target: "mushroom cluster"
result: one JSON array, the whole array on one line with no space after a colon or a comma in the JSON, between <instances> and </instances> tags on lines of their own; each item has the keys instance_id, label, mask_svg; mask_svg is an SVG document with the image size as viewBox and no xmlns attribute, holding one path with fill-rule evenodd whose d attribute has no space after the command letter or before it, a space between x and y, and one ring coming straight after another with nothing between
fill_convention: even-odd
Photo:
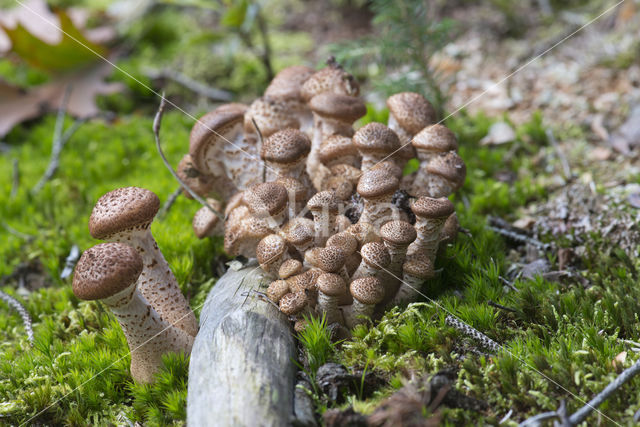
<instances>
[{"instance_id":1,"label":"mushroom cluster","mask_svg":"<svg viewBox=\"0 0 640 427\"><path fill-rule=\"evenodd\" d=\"M127 187L114 190L102 196L95 205L89 221L89 230L92 237L107 241L85 251L76 265L73 280L73 292L79 298L85 300L99 300L110 308L118 320L126 337L131 353L131 375L137 382L151 383L162 362L162 355L169 352L183 352L189 355L198 327L197 321L181 291L173 274L150 232L150 226L159 208L159 199L152 191L135 187Z\"/></svg>"},{"instance_id":2,"label":"mushroom cluster","mask_svg":"<svg viewBox=\"0 0 640 427\"><path fill-rule=\"evenodd\" d=\"M329 323L338 323L350 327L379 315L393 305L415 301L422 285L435 275L434 264L438 246L455 238L458 226L453 204L446 198L462 186L466 173L465 164L457 153L457 140L452 131L437 122L434 108L423 96L411 92L397 93L386 100L390 113L388 123L369 123L356 131L352 124L366 114L366 106L359 96L359 86L353 77L332 60L319 72L303 66L288 67L277 74L262 96L250 105L225 104L204 115L192 129L189 150L178 167L178 173L185 183L223 212L224 224L204 206L192 220L198 238L222 233L226 252L257 259L265 274L273 280L267 291L267 296L296 321L296 329L304 326L301 315L325 315ZM417 158L421 164L415 173L403 176L404 165L411 158Z\"/></svg>"}]
</instances>

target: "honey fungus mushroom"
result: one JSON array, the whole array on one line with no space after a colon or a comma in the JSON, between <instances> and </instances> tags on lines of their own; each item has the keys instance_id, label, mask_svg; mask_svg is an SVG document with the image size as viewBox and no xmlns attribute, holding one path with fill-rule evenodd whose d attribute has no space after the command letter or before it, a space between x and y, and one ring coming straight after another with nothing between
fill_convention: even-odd
<instances>
[{"instance_id":1,"label":"honey fungus mushroom","mask_svg":"<svg viewBox=\"0 0 640 427\"><path fill-rule=\"evenodd\" d=\"M136 285L143 269L143 259L133 247L120 243L104 243L95 246L84 252L76 266L72 284L74 294L79 298L85 300L98 300L109 307L120 324L127 340L131 354L130 369L133 379L144 384L154 382L154 377L162 365L162 355L171 352L182 352L188 355L193 344L193 337L164 320L139 292Z\"/></svg>"}]
</instances>

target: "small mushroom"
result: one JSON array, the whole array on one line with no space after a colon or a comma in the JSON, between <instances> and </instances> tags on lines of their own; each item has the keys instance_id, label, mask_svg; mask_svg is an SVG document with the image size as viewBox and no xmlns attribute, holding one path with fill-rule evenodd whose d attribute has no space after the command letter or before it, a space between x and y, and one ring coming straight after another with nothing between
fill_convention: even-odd
<instances>
[{"instance_id":1,"label":"small mushroom","mask_svg":"<svg viewBox=\"0 0 640 427\"><path fill-rule=\"evenodd\" d=\"M308 102L317 95L323 93L328 92L355 97L359 95L359 85L352 75L343 70L340 66L335 63L331 63L328 67L323 68L312 75L304 82L300 90L300 94L303 100Z\"/></svg>"},{"instance_id":2,"label":"small mushroom","mask_svg":"<svg viewBox=\"0 0 640 427\"><path fill-rule=\"evenodd\" d=\"M280 311L286 315L294 317L296 320L300 320L304 314L312 315L313 313L308 304L308 299L306 294L303 290L299 292L285 294L280 300L279 305Z\"/></svg>"},{"instance_id":3,"label":"small mushroom","mask_svg":"<svg viewBox=\"0 0 640 427\"><path fill-rule=\"evenodd\" d=\"M370 223L378 227L387 222L394 219L401 219L400 212L392 203L392 199L394 194L399 187L399 180L394 176L388 173L383 169L373 169L364 173L358 182L357 191L362 198L364 203L363 210L361 215L359 221Z\"/></svg>"},{"instance_id":4,"label":"small mushroom","mask_svg":"<svg viewBox=\"0 0 640 427\"><path fill-rule=\"evenodd\" d=\"M417 234L413 225L405 221L389 221L381 227L380 234L389 253L390 257L390 262L387 268L388 272L382 279L385 285L385 302L391 299L397 291L399 280L402 276L402 270L408 248L411 243L416 240Z\"/></svg>"},{"instance_id":5,"label":"small mushroom","mask_svg":"<svg viewBox=\"0 0 640 427\"><path fill-rule=\"evenodd\" d=\"M316 246L320 247L325 245L327 239L335 232L335 221L339 211L339 199L336 198L334 193L330 191L322 191L315 194L307 203L307 207L312 213L314 220L314 241Z\"/></svg>"},{"instance_id":6,"label":"small mushroom","mask_svg":"<svg viewBox=\"0 0 640 427\"><path fill-rule=\"evenodd\" d=\"M401 92L393 95L387 99L386 103L389 110L389 114L388 127L394 131L399 138L402 148L397 154L399 158L408 159L416 157L415 149L411 146L411 139L425 127L436 122L436 112L432 105L421 94L410 92Z\"/></svg>"},{"instance_id":7,"label":"small mushroom","mask_svg":"<svg viewBox=\"0 0 640 427\"><path fill-rule=\"evenodd\" d=\"M338 323L343 324L344 322L339 306L339 302L340 296L344 295L347 291L345 282L339 275L330 273L323 273L317 278L318 296L317 309L320 313L324 313L326 318L326 324Z\"/></svg>"},{"instance_id":8,"label":"small mushroom","mask_svg":"<svg viewBox=\"0 0 640 427\"><path fill-rule=\"evenodd\" d=\"M287 279L290 277L294 276L303 272L303 267L302 263L298 260L294 259L288 259L283 262L278 271L278 275L280 279Z\"/></svg>"},{"instance_id":9,"label":"small mushroom","mask_svg":"<svg viewBox=\"0 0 640 427\"><path fill-rule=\"evenodd\" d=\"M385 272L390 264L391 258L387 249L383 243L377 242L371 242L362 246L360 253L362 260L358 268L353 274L352 279L357 279L365 277L376 277L380 279L386 278Z\"/></svg>"},{"instance_id":10,"label":"small mushroom","mask_svg":"<svg viewBox=\"0 0 640 427\"><path fill-rule=\"evenodd\" d=\"M122 243L104 243L95 246L84 252L76 266L73 281L73 291L76 297L85 300L99 300L111 309L121 326L128 342L131 355L130 371L134 380L143 383L153 383L155 375L162 365L162 355L171 352L182 352L188 355L193 344L193 337L162 319L137 290L136 284L143 269L143 259L135 249Z\"/></svg>"},{"instance_id":11,"label":"small mushroom","mask_svg":"<svg viewBox=\"0 0 640 427\"><path fill-rule=\"evenodd\" d=\"M272 234L263 238L258 244L256 248L256 256L261 268L269 277L273 278L277 277L280 267L289 257L287 244L284 238L276 234Z\"/></svg>"},{"instance_id":12,"label":"small mushroom","mask_svg":"<svg viewBox=\"0 0 640 427\"><path fill-rule=\"evenodd\" d=\"M424 169L426 176L423 187L418 185L419 180L415 180L412 187L412 194L417 197L426 196L437 198L440 197L447 197L462 187L466 177L466 166L463 161L455 151L441 154L433 158L429 161ZM420 169L418 175L424 170Z\"/></svg>"},{"instance_id":13,"label":"small mushroom","mask_svg":"<svg viewBox=\"0 0 640 427\"><path fill-rule=\"evenodd\" d=\"M313 124L312 113L301 96L301 88L305 81L315 72L312 68L304 66L297 65L284 68L274 77L265 91L263 96L267 99L277 101L284 105L287 112L299 122L300 130L305 132L310 138Z\"/></svg>"},{"instance_id":14,"label":"small mushroom","mask_svg":"<svg viewBox=\"0 0 640 427\"><path fill-rule=\"evenodd\" d=\"M328 247L337 247L343 250L346 256L345 264L349 277L357 269L360 263L360 256L358 253L359 244L357 238L346 231L342 231L333 235L327 240L326 245Z\"/></svg>"},{"instance_id":15,"label":"small mushroom","mask_svg":"<svg viewBox=\"0 0 640 427\"><path fill-rule=\"evenodd\" d=\"M222 226L222 222L217 215L212 212L208 207L204 206L198 210L194 216L192 223L194 234L200 239L207 237L212 237L223 233ZM207 198L206 201L211 207L217 211L220 211L221 207L220 202L211 198Z\"/></svg>"},{"instance_id":16,"label":"small mushroom","mask_svg":"<svg viewBox=\"0 0 640 427\"><path fill-rule=\"evenodd\" d=\"M357 223L352 225L345 231L353 235L358 241L360 247L364 246L363 245L371 242L380 241L380 236L376 232L375 227L371 224L362 220Z\"/></svg>"},{"instance_id":17,"label":"small mushroom","mask_svg":"<svg viewBox=\"0 0 640 427\"><path fill-rule=\"evenodd\" d=\"M281 298L285 295L290 292L288 283L284 280L277 280L270 283L266 293L268 298L274 303L278 304Z\"/></svg>"},{"instance_id":18,"label":"small mushroom","mask_svg":"<svg viewBox=\"0 0 640 427\"><path fill-rule=\"evenodd\" d=\"M350 137L338 134L333 134L323 139L320 145L319 152L319 158L324 165L330 168L332 166L339 164L346 164L358 168L360 167L360 157L357 148Z\"/></svg>"},{"instance_id":19,"label":"small mushroom","mask_svg":"<svg viewBox=\"0 0 640 427\"><path fill-rule=\"evenodd\" d=\"M286 221L287 213L288 193L284 186L275 182L268 182L254 185L248 189L243 194L243 202L248 207L251 214L254 218L264 219L272 230L277 231L280 226Z\"/></svg>"},{"instance_id":20,"label":"small mushroom","mask_svg":"<svg viewBox=\"0 0 640 427\"><path fill-rule=\"evenodd\" d=\"M299 180L309 186L311 182L306 172L306 159L311 147L311 143L308 137L304 133L297 129L288 128L277 132L265 139L262 149L261 154L267 165L266 177L267 181L272 181L281 176L291 177Z\"/></svg>"},{"instance_id":21,"label":"small mushroom","mask_svg":"<svg viewBox=\"0 0 640 427\"><path fill-rule=\"evenodd\" d=\"M403 268L403 280L396 294L391 301L389 307L415 302L419 296L422 285L428 280L435 276L434 268L432 263L427 254L420 252L407 256Z\"/></svg>"},{"instance_id":22,"label":"small mushroom","mask_svg":"<svg viewBox=\"0 0 640 427\"><path fill-rule=\"evenodd\" d=\"M288 221L282 228L279 233L288 243L296 249L300 256L304 256L304 253L309 249L314 246L314 222L308 218L300 217L296 217Z\"/></svg>"},{"instance_id":23,"label":"small mushroom","mask_svg":"<svg viewBox=\"0 0 640 427\"><path fill-rule=\"evenodd\" d=\"M362 157L361 169L364 173L379 162L384 160L400 148L400 142L397 135L390 129L386 126L380 123L372 122L359 129L353 136L353 141Z\"/></svg>"},{"instance_id":24,"label":"small mushroom","mask_svg":"<svg viewBox=\"0 0 640 427\"><path fill-rule=\"evenodd\" d=\"M195 337L198 330L198 325L195 316L182 293L172 272L150 231L150 226L159 208L159 199L152 191L136 187L127 187L114 190L100 197L93 209L89 221L89 230L92 237L110 242L126 243L134 247L142 257L144 265L141 275L139 291L164 320Z\"/></svg>"},{"instance_id":25,"label":"small mushroom","mask_svg":"<svg viewBox=\"0 0 640 427\"><path fill-rule=\"evenodd\" d=\"M357 325L365 322L370 319L375 309L375 305L381 302L384 296L384 288L380 280L374 277L365 277L354 280L350 285L350 291L353 297L353 305L344 311L345 323L347 327L352 328Z\"/></svg>"},{"instance_id":26,"label":"small mushroom","mask_svg":"<svg viewBox=\"0 0 640 427\"><path fill-rule=\"evenodd\" d=\"M436 255L441 232L445 222L450 215L454 212L454 205L445 197L437 199L428 197L421 197L411 204L411 209L416 216L416 222L415 227L417 234L417 238L408 248L407 255L413 255L417 253L423 253L433 264Z\"/></svg>"},{"instance_id":27,"label":"small mushroom","mask_svg":"<svg viewBox=\"0 0 640 427\"><path fill-rule=\"evenodd\" d=\"M307 200L314 194L312 186L309 184L305 185L299 180L289 177L280 176L274 181L277 183L285 187L288 195L288 218L294 218L298 216L306 206Z\"/></svg>"}]
</instances>

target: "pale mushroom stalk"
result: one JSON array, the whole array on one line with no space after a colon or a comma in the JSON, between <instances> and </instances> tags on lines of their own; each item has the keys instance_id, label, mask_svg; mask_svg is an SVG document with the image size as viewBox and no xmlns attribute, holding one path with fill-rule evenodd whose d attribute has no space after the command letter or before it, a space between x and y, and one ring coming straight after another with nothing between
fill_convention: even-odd
<instances>
[{"instance_id":1,"label":"pale mushroom stalk","mask_svg":"<svg viewBox=\"0 0 640 427\"><path fill-rule=\"evenodd\" d=\"M120 324L126 337L131 353L131 373L134 380L143 383L152 383L155 375L162 365L162 355L169 352L182 352L188 355L193 344L193 337L163 320L160 316L139 293L136 287L136 282L143 268L143 261L135 249L120 243L103 243L84 252L76 267L73 283L73 291L78 298L86 300L101 300L113 313Z\"/></svg>"},{"instance_id":2,"label":"pale mushroom stalk","mask_svg":"<svg viewBox=\"0 0 640 427\"><path fill-rule=\"evenodd\" d=\"M421 293L421 288L427 280L432 279L435 275L432 261L423 252L408 256L403 266L403 279L397 292L387 307L388 308L398 305L410 303L416 301Z\"/></svg>"},{"instance_id":3,"label":"pale mushroom stalk","mask_svg":"<svg viewBox=\"0 0 640 427\"><path fill-rule=\"evenodd\" d=\"M415 228L410 223L403 221L391 221L383 225L380 231L381 236L388 251L390 256L390 261L385 275L381 278L385 286L385 297L382 304L388 302L397 292L400 280L399 279L402 275L404 262L409 245L416 239L417 235Z\"/></svg>"},{"instance_id":4,"label":"pale mushroom stalk","mask_svg":"<svg viewBox=\"0 0 640 427\"><path fill-rule=\"evenodd\" d=\"M149 227L159 207L159 200L152 191L135 187L127 187L114 190L102 196L97 202L92 212L89 223L90 234L95 238L111 242L125 243L135 248L142 257L144 267L140 276L139 291L164 320L193 336L198 332L198 325L194 314L181 291L171 270L150 231Z\"/></svg>"},{"instance_id":5,"label":"pale mushroom stalk","mask_svg":"<svg viewBox=\"0 0 640 427\"><path fill-rule=\"evenodd\" d=\"M422 254L428 258L433 263L435 259L441 232L447 219L454 211L454 206L448 199L444 198L437 199L426 197L421 197L412 204L411 208L416 216L416 222L415 227L417 235L416 239L408 248L407 255Z\"/></svg>"},{"instance_id":6,"label":"pale mushroom stalk","mask_svg":"<svg viewBox=\"0 0 640 427\"><path fill-rule=\"evenodd\" d=\"M336 322L341 324L345 323L342 314L339 308L339 304L340 296L346 292L346 285L344 281L339 275L327 273L324 273L317 278L318 296L317 309L319 313L324 313L326 318L326 324L329 325Z\"/></svg>"},{"instance_id":7,"label":"pale mushroom stalk","mask_svg":"<svg viewBox=\"0 0 640 427\"><path fill-rule=\"evenodd\" d=\"M382 283L377 278L371 277L367 277L354 280L350 286L350 291L353 296L353 304L349 307L343 310L346 326L352 328L357 325L365 322L372 317L375 309L375 305L381 301L384 295L384 289Z\"/></svg>"}]
</instances>

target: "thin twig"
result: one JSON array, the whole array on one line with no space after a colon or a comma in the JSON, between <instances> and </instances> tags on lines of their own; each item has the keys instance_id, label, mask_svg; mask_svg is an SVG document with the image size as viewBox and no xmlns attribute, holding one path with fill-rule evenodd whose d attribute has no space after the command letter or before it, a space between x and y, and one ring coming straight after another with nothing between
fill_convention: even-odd
<instances>
[{"instance_id":1,"label":"thin twig","mask_svg":"<svg viewBox=\"0 0 640 427\"><path fill-rule=\"evenodd\" d=\"M571 170L567 159L564 153L561 149L551 129L547 128L545 131L547 138L553 147L557 154L561 164L565 180L571 180L572 176Z\"/></svg>"},{"instance_id":2,"label":"thin twig","mask_svg":"<svg viewBox=\"0 0 640 427\"><path fill-rule=\"evenodd\" d=\"M60 108L59 108L54 131L52 151L50 161L44 174L32 190L32 194L38 194L44 186L55 174L59 167L60 155L65 145L81 124L85 121L81 120L74 122L63 134L63 127L66 114L66 110L71 92L72 88L72 85L68 85L65 91L63 99Z\"/></svg>"},{"instance_id":3,"label":"thin twig","mask_svg":"<svg viewBox=\"0 0 640 427\"><path fill-rule=\"evenodd\" d=\"M166 167L177 181L181 184L181 186L187 190L192 197L208 209L221 220L224 221L224 216L207 203L207 202L194 191L182 180L171 166L163 152L160 141L160 131L162 118L166 104L167 103L163 92L161 95L161 101L153 122L153 131L157 150Z\"/></svg>"},{"instance_id":4,"label":"thin twig","mask_svg":"<svg viewBox=\"0 0 640 427\"><path fill-rule=\"evenodd\" d=\"M267 81L271 81L274 76L273 69L271 63L271 48L268 36L267 25L265 20L260 10L258 10L256 17L258 27L263 43L263 49L261 57L263 63L267 72Z\"/></svg>"},{"instance_id":5,"label":"thin twig","mask_svg":"<svg viewBox=\"0 0 640 427\"><path fill-rule=\"evenodd\" d=\"M10 198L13 199L17 194L17 193L19 186L20 180L19 163L18 158L14 158L12 164L12 185L10 194Z\"/></svg>"},{"instance_id":6,"label":"thin twig","mask_svg":"<svg viewBox=\"0 0 640 427\"><path fill-rule=\"evenodd\" d=\"M10 295L0 290L0 300L2 300L6 303L12 308L16 310L21 317L27 335L27 339L32 347L34 343L34 335L32 325L32 320L30 315L26 308L16 299Z\"/></svg>"},{"instance_id":7,"label":"thin twig","mask_svg":"<svg viewBox=\"0 0 640 427\"><path fill-rule=\"evenodd\" d=\"M517 292L520 290L513 284L513 283L502 276L498 276L498 279L505 285L511 289Z\"/></svg>"},{"instance_id":8,"label":"thin twig","mask_svg":"<svg viewBox=\"0 0 640 427\"><path fill-rule=\"evenodd\" d=\"M69 254L65 260L65 265L63 270L60 275L60 279L64 279L69 276L70 276L76 263L79 259L80 253L78 246L74 244L71 249Z\"/></svg>"},{"instance_id":9,"label":"thin twig","mask_svg":"<svg viewBox=\"0 0 640 427\"><path fill-rule=\"evenodd\" d=\"M158 218L163 218L169 211L179 196L182 192L182 186L178 186L163 205L160 210L158 214Z\"/></svg>"},{"instance_id":10,"label":"thin twig","mask_svg":"<svg viewBox=\"0 0 640 427\"><path fill-rule=\"evenodd\" d=\"M490 306L503 310L515 313L517 313L517 310L514 309L497 303L491 300L488 300L487 304Z\"/></svg>"},{"instance_id":11,"label":"thin twig","mask_svg":"<svg viewBox=\"0 0 640 427\"><path fill-rule=\"evenodd\" d=\"M625 370L584 406L569 417L568 421L570 425L576 425L580 423L593 411L618 389L636 375L640 373L640 360L638 360L629 368Z\"/></svg>"},{"instance_id":12,"label":"thin twig","mask_svg":"<svg viewBox=\"0 0 640 427\"><path fill-rule=\"evenodd\" d=\"M146 76L152 79L168 79L178 84L195 93L215 101L219 101L228 102L232 100L233 96L230 92L209 86L175 70L169 69L165 69L159 70L150 68L146 68L145 71Z\"/></svg>"},{"instance_id":13,"label":"thin twig","mask_svg":"<svg viewBox=\"0 0 640 427\"><path fill-rule=\"evenodd\" d=\"M257 124L254 118L252 117L251 116L251 120L254 127L255 128L258 135L259 143L257 149L258 153L262 153L263 141L263 136L260 129ZM262 174L262 183L266 182L266 162L262 162L263 167Z\"/></svg>"},{"instance_id":14,"label":"thin twig","mask_svg":"<svg viewBox=\"0 0 640 427\"><path fill-rule=\"evenodd\" d=\"M452 316L448 315L445 320L446 324L471 337L478 341L481 345L490 350L494 352L497 352L501 350L502 346L471 326L464 323Z\"/></svg>"},{"instance_id":15,"label":"thin twig","mask_svg":"<svg viewBox=\"0 0 640 427\"><path fill-rule=\"evenodd\" d=\"M26 240L30 240L35 238L35 236L25 233L19 231L15 229L5 222L0 222L0 226L1 226L6 229L9 233L15 235L15 236Z\"/></svg>"},{"instance_id":16,"label":"thin twig","mask_svg":"<svg viewBox=\"0 0 640 427\"><path fill-rule=\"evenodd\" d=\"M549 250L552 245L543 243L527 234L526 231L513 226L499 217L494 217L490 216L488 219L488 228L512 240L526 244L530 244L542 250Z\"/></svg>"}]
</instances>

